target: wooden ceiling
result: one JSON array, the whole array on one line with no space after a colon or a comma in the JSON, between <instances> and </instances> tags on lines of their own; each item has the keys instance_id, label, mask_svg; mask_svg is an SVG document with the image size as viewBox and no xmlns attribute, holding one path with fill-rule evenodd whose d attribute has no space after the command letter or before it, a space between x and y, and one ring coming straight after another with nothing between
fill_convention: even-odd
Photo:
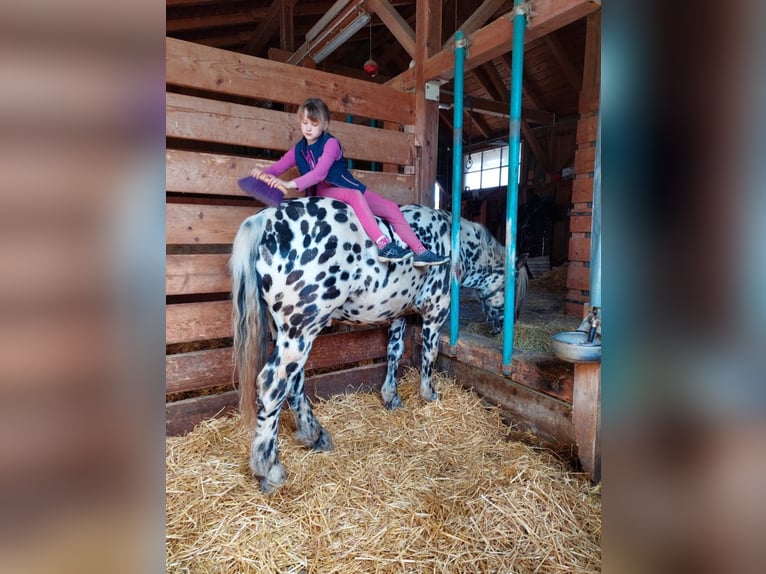
<instances>
[{"instance_id":1,"label":"wooden ceiling","mask_svg":"<svg viewBox=\"0 0 766 574\"><path fill-rule=\"evenodd\" d=\"M245 54L284 61L304 44L306 33L336 4L334 0L166 0L166 36ZM550 126L576 118L583 70L586 25L585 18L580 18L526 43L525 50L522 107L524 117L530 126ZM340 75L367 79L372 82L392 82L410 67L413 39L416 33L416 0L364 0L364 9L371 13L370 22L315 67ZM465 143L481 147L507 138L511 58L509 41L508 51L468 70L464 82L466 113L464 120ZM456 29L464 29L467 36L509 13L514 5L512 0L448 0L442 4L442 47L446 48ZM453 111L440 112L440 139L451 140ZM361 68L370 56L378 63L380 72L370 79ZM440 87L441 102L451 101L452 80ZM309 59L300 65L314 65Z\"/></svg>"}]
</instances>

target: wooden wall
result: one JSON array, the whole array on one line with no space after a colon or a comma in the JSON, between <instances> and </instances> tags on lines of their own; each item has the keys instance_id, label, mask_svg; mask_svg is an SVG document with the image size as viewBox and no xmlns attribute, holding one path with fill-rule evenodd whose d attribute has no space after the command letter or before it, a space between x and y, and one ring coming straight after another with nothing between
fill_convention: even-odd
<instances>
[{"instance_id":1,"label":"wooden wall","mask_svg":"<svg viewBox=\"0 0 766 574\"><path fill-rule=\"evenodd\" d=\"M377 162L384 171L351 170L372 189L401 204L415 202L414 94L403 93L388 87L172 39L166 39L166 352L167 433L178 434L190 430L196 422L236 405L236 393L232 384L230 280L227 265L234 236L242 221L263 206L240 190L235 182L255 166L266 167L301 137L294 110L306 97L315 96L324 99L333 114L330 131L342 141L346 158L361 162ZM385 355L386 331L380 328L323 335L316 343L306 370L323 370L323 374L307 380L308 395L324 395L341 389L366 387L383 380L384 364L375 363ZM369 364L349 372L343 369L364 360ZM369 127L373 118L381 128Z\"/></svg>"},{"instance_id":2,"label":"wooden wall","mask_svg":"<svg viewBox=\"0 0 766 574\"><path fill-rule=\"evenodd\" d=\"M572 204L570 220L569 263L567 273L566 313L581 317L585 316L590 294L590 261L591 243L590 238L593 195L593 180L600 101L600 25L601 11L588 15L583 81L579 105L580 118L577 129L575 160L575 177L572 190Z\"/></svg>"}]
</instances>

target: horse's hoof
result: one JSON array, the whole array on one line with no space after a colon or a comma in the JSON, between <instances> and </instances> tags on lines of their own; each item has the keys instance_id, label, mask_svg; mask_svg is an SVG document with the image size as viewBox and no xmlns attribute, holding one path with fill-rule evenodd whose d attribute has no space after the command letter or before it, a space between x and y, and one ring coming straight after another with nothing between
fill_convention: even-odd
<instances>
[{"instance_id":1,"label":"horse's hoof","mask_svg":"<svg viewBox=\"0 0 766 574\"><path fill-rule=\"evenodd\" d=\"M314 451L323 452L331 451L335 448L331 437L332 436L323 429L319 432L319 436L311 447Z\"/></svg>"},{"instance_id":2,"label":"horse's hoof","mask_svg":"<svg viewBox=\"0 0 766 574\"><path fill-rule=\"evenodd\" d=\"M279 463L275 463L271 468L266 476L261 475L253 469L251 463L251 469L253 476L259 479L261 491L268 494L280 487L286 482L286 478L283 466Z\"/></svg>"},{"instance_id":3,"label":"horse's hoof","mask_svg":"<svg viewBox=\"0 0 766 574\"><path fill-rule=\"evenodd\" d=\"M384 405L387 410L394 410L402 407L402 402L398 394L392 397L390 401L385 402Z\"/></svg>"},{"instance_id":4,"label":"horse's hoof","mask_svg":"<svg viewBox=\"0 0 766 574\"><path fill-rule=\"evenodd\" d=\"M425 393L425 394L421 393L421 396L425 402L431 402L437 400L438 400L439 396L437 392L436 391L432 391L429 395L429 393Z\"/></svg>"}]
</instances>

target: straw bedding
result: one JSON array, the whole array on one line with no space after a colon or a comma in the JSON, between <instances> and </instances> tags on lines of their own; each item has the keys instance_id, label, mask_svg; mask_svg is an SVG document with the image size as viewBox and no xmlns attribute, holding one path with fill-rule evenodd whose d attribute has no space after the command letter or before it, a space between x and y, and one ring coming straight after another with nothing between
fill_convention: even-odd
<instances>
[{"instance_id":1,"label":"straw bedding","mask_svg":"<svg viewBox=\"0 0 766 574\"><path fill-rule=\"evenodd\" d=\"M399 384L404 407L391 413L383 408L379 395L359 393L334 397L315 405L315 413L334 438L335 452L311 453L294 441L291 412L285 411L280 421L280 454L287 473L287 483L273 495L263 495L247 470L251 431L242 428L237 417L205 421L186 437L169 437L166 442L166 559L168 572L234 572L303 573L414 572L591 573L600 571L600 490L543 447L510 441L513 431L502 422L499 410L487 407L477 396L438 372L434 379L442 398L425 404L418 395L419 373L410 369Z\"/></svg>"}]
</instances>

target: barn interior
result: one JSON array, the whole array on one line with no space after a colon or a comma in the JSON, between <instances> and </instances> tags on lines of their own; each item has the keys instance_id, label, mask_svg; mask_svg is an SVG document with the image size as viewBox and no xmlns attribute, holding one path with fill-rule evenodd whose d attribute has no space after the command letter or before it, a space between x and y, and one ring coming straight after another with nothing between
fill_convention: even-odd
<instances>
[{"instance_id":1,"label":"barn interior","mask_svg":"<svg viewBox=\"0 0 766 574\"><path fill-rule=\"evenodd\" d=\"M341 76L412 89L412 69L416 50L417 13L415 0L317 1L167 0L166 36L243 54L322 70ZM571 231L581 232L583 221L570 225L571 217L587 217L588 207L572 206L578 124L585 69L587 18L582 16L525 44L522 93L521 149L518 202L517 252L528 253L531 273L538 276L571 260L569 241ZM464 113L462 131L465 177L462 191L463 217L483 223L501 242L505 239L511 61L510 41L505 42L507 49L477 65L467 67L464 82ZM440 17L433 53L450 50L456 29L470 36L511 11L513 0L451 0L441 3L429 2L429 8ZM437 147L433 176L441 191L438 201L449 210L454 165L452 154L454 120L453 111L454 81L448 70L429 82L438 93L439 110L433 120L437 125ZM578 317L587 298L579 268L568 278L570 288L565 297L565 311ZM359 168L375 169L374 162L356 162ZM371 120L340 116L340 121L359 122Z\"/></svg>"},{"instance_id":2,"label":"barn interior","mask_svg":"<svg viewBox=\"0 0 766 574\"><path fill-rule=\"evenodd\" d=\"M184 434L205 418L233 410L237 394L231 387L231 335L227 257L236 225L253 210L253 200L236 193L236 179L255 165L267 166L300 137L292 115L303 98L317 94L327 101L332 113L332 132L341 139L352 173L397 203L420 203L450 210L455 169L462 170L461 216L482 223L502 243L505 237L509 169L510 105L514 1L460 1L341 0L313 1L166 0L167 87L167 433ZM517 253L528 253L532 283L520 323L557 323L559 331L574 328L589 311L591 242L600 76L600 3L592 0L542 0L527 5L521 93L520 144L517 203ZM550 333L542 334L548 349L515 348L510 370L480 322L480 303L468 293L461 300L461 336L456 348L443 340L436 366L465 380L487 400L504 408L510 417L543 438L579 448L579 464L597 481L600 470L600 364L568 364L550 353ZM321 398L347 389L374 390L385 369L385 328L348 331L333 329L317 339L307 366L307 393ZM455 104L454 50L457 30L467 38L462 107ZM406 349L404 363L420 364L417 325ZM461 161L453 161L456 112L462 108Z\"/></svg>"}]
</instances>

